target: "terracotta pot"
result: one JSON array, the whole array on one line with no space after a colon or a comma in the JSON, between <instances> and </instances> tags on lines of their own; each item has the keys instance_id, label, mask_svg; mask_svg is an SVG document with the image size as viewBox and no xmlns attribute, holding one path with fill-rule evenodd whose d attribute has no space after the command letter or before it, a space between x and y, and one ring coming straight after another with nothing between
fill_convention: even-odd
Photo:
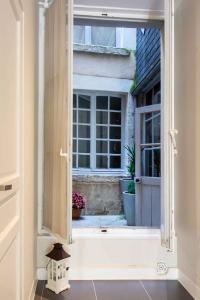
<instances>
[{"instance_id":1,"label":"terracotta pot","mask_svg":"<svg viewBox=\"0 0 200 300\"><path fill-rule=\"evenodd\" d=\"M77 220L80 218L81 213L81 209L79 209L73 208L72 211L72 219Z\"/></svg>"}]
</instances>

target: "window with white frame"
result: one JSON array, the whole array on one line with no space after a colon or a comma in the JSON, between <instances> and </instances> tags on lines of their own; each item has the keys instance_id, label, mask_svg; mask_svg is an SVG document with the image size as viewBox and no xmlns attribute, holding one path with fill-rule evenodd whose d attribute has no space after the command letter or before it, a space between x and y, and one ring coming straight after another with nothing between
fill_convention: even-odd
<instances>
[{"instance_id":1,"label":"window with white frame","mask_svg":"<svg viewBox=\"0 0 200 300\"><path fill-rule=\"evenodd\" d=\"M110 27L90 26L85 26L75 25L74 28L74 43L85 44L93 45L104 46L116 47L116 43L117 37L116 38L117 33L117 29L114 27Z\"/></svg>"},{"instance_id":2,"label":"window with white frame","mask_svg":"<svg viewBox=\"0 0 200 300\"><path fill-rule=\"evenodd\" d=\"M74 35L73 40L74 38L74 43L78 43L83 44L85 43L85 26L75 25L74 28Z\"/></svg>"},{"instance_id":3,"label":"window with white frame","mask_svg":"<svg viewBox=\"0 0 200 300\"><path fill-rule=\"evenodd\" d=\"M93 26L92 28L91 26L91 43L92 45L96 45L107 46L116 47L116 28L110 27L97 27Z\"/></svg>"},{"instance_id":4,"label":"window with white frame","mask_svg":"<svg viewBox=\"0 0 200 300\"><path fill-rule=\"evenodd\" d=\"M142 123L142 129L141 136L142 140L141 151L142 176L155 177L161 177L160 160L161 141L160 138L160 127L161 115L160 111L155 111L157 112L153 112L145 113L143 114Z\"/></svg>"},{"instance_id":5,"label":"window with white frame","mask_svg":"<svg viewBox=\"0 0 200 300\"><path fill-rule=\"evenodd\" d=\"M117 96L109 95L85 95L77 93L73 95L73 168L78 169L83 168L93 170L112 170L121 169L122 161L121 155L122 143L122 98Z\"/></svg>"}]
</instances>

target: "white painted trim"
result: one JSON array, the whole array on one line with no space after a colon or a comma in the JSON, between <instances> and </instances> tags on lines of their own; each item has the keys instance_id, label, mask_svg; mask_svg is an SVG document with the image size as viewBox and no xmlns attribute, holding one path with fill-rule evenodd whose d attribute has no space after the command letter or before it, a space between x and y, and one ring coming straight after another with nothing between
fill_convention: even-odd
<instances>
[{"instance_id":1,"label":"white painted trim","mask_svg":"<svg viewBox=\"0 0 200 300\"><path fill-rule=\"evenodd\" d=\"M179 270L178 271L178 279L179 281L183 286L191 295L195 300L200 300L200 287L195 284L190 278L185 275L187 274L185 274Z\"/></svg>"},{"instance_id":2,"label":"white painted trim","mask_svg":"<svg viewBox=\"0 0 200 300\"><path fill-rule=\"evenodd\" d=\"M35 295L37 284L37 280L34 280L32 284L32 287L31 287L29 295L28 300L34 300L35 299Z\"/></svg>"},{"instance_id":3,"label":"white painted trim","mask_svg":"<svg viewBox=\"0 0 200 300\"><path fill-rule=\"evenodd\" d=\"M93 17L97 18L99 17L102 19L103 16L106 21L110 18L113 20L116 19L114 18L128 21L133 22L133 18L135 22L137 21L140 22L145 23L145 21L154 20L163 20L164 18L164 11L158 10L133 9L129 8L117 7L104 7L98 6L78 5L74 5L74 13L75 17Z\"/></svg>"},{"instance_id":4,"label":"white painted trim","mask_svg":"<svg viewBox=\"0 0 200 300\"><path fill-rule=\"evenodd\" d=\"M43 212L43 164L44 142L44 46L45 38L44 40L45 30L45 18L44 14L45 10L42 6L39 9L39 31L38 54L38 108L38 113L37 120L38 124L37 131L38 142L37 171L37 181L38 213L38 225L38 233L42 234L41 233L42 228Z\"/></svg>"},{"instance_id":5,"label":"white painted trim","mask_svg":"<svg viewBox=\"0 0 200 300\"><path fill-rule=\"evenodd\" d=\"M73 168L73 175L79 175L82 173L90 175L94 174L105 174L110 176L113 174L118 174L120 175L124 173L124 167L125 167L123 151L124 146L125 146L123 137L125 132L125 122L124 115L125 107L126 103L123 95L105 91L104 92L92 91L86 91L74 90L74 95L76 95L76 102L79 95L85 95L90 97L90 108L86 109L78 108L78 104L75 108L72 109L76 111L76 122L72 124L77 126L76 133L76 137L72 139L77 141L81 139L78 138L78 126L81 125L90 127L90 138L80 138L83 140L90 141L90 153L79 153L78 148L75 150L77 151L72 153L76 156L76 168ZM110 139L108 134L107 138L96 138L96 111L104 111L108 113L108 124L97 124L99 125L112 127L121 128L121 139ZM100 169L96 168L96 155L100 155L108 157L108 164L110 160L110 156L121 156L121 168L115 169L108 168L106 169ZM79 155L90 155L90 168L79 168L77 160ZM108 109L96 109L96 96L104 96L108 97ZM109 145L110 141L119 141L121 144L121 154L114 154L110 153L109 149ZM111 97L117 97L121 99L121 110L119 111L111 110L109 105ZM112 125L110 122L110 111L117 112L121 112L121 125ZM80 110L90 112L90 123L78 123L78 113ZM107 141L108 147L107 152L101 154L96 152L96 140Z\"/></svg>"},{"instance_id":6,"label":"white painted trim","mask_svg":"<svg viewBox=\"0 0 200 300\"><path fill-rule=\"evenodd\" d=\"M86 268L82 269L69 269L69 280L177 280L178 277L177 274L178 273L176 268L169 268L168 273L164 275L158 275L155 268ZM47 270L44 268L38 268L37 272L37 276L38 280L47 280Z\"/></svg>"},{"instance_id":7,"label":"white painted trim","mask_svg":"<svg viewBox=\"0 0 200 300\"><path fill-rule=\"evenodd\" d=\"M102 228L73 228L72 232L72 236L75 243L76 240L88 239L92 240L97 239L105 240L106 239L117 240L115 239L122 240L160 240L160 229L147 228L137 227L126 227L124 228L107 228L107 232L106 233L102 232Z\"/></svg>"},{"instance_id":8,"label":"white painted trim","mask_svg":"<svg viewBox=\"0 0 200 300\"><path fill-rule=\"evenodd\" d=\"M174 41L173 12L173 0L165 0L165 25L161 31L161 61L163 62L161 65L161 93L162 97L161 106L161 113L162 117L161 128L161 145L162 143L161 154L162 159L161 168L161 223L162 245L170 249L174 249L174 238L175 234L174 225L174 151L172 142L169 133L174 127Z\"/></svg>"}]
</instances>

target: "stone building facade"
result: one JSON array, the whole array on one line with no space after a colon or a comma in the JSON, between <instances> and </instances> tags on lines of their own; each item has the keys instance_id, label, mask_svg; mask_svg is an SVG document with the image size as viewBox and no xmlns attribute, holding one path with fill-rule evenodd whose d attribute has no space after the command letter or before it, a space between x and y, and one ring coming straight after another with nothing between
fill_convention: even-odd
<instances>
[{"instance_id":1,"label":"stone building facade","mask_svg":"<svg viewBox=\"0 0 200 300\"><path fill-rule=\"evenodd\" d=\"M127 168L128 160L124 146L134 144L134 122L133 118L134 108L134 104L132 96L130 92L135 74L135 51L127 49L126 47L106 46L87 44L83 43L74 43L74 50L74 120L73 185L73 191L77 191L86 196L87 202L85 214L90 215L116 215L122 213L122 205L119 181L121 177L127 175ZM78 118L83 118L87 113L87 118L84 123L88 130L83 138L84 131L83 124ZM98 137L97 129L101 129L99 134L102 134L103 129L108 130L108 135ZM102 106L104 101L107 101L107 108ZM133 32L129 30L130 34L134 37ZM100 153L96 150L100 146ZM120 100L120 106L116 105ZM120 136L117 135L120 129ZM82 139L78 136L82 134ZM79 101L82 108L79 107ZM98 115L102 117L97 119ZM84 101L88 102L83 105ZM100 125L96 124L100 121Z\"/></svg>"}]
</instances>

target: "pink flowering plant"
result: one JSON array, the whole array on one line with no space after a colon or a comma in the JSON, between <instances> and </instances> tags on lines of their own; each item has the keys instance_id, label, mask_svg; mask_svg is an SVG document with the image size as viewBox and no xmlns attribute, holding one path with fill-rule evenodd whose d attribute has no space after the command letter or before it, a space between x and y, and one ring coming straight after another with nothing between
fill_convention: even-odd
<instances>
[{"instance_id":1,"label":"pink flowering plant","mask_svg":"<svg viewBox=\"0 0 200 300\"><path fill-rule=\"evenodd\" d=\"M85 207L86 202L86 198L83 196L78 192L73 192L72 195L72 208L77 209L84 209Z\"/></svg>"}]
</instances>

